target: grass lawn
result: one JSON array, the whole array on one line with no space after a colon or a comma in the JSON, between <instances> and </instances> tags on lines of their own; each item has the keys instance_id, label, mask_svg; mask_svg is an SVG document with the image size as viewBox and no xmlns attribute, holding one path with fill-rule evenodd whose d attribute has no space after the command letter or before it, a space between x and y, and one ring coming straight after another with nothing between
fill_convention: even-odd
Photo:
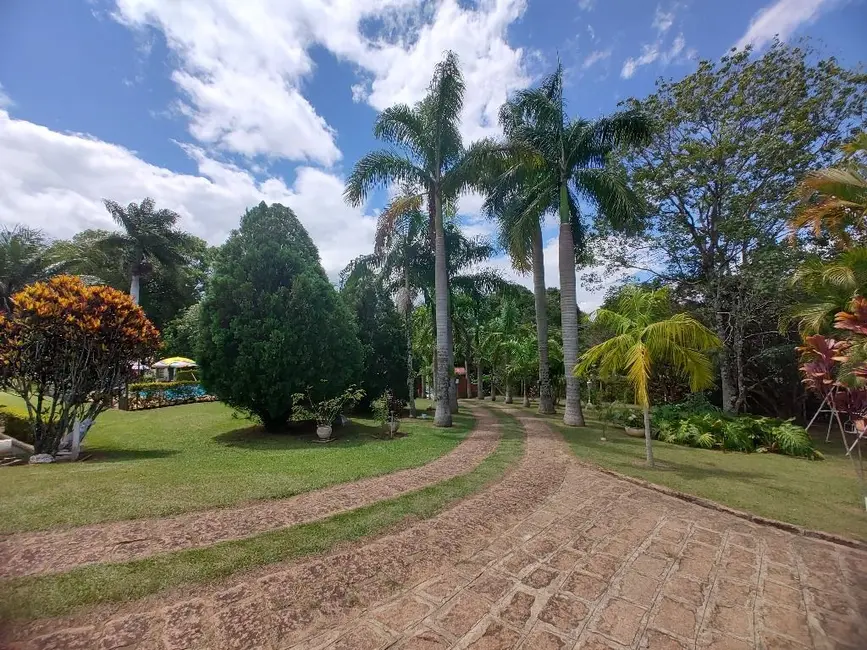
<instances>
[{"instance_id":1,"label":"grass lawn","mask_svg":"<svg viewBox=\"0 0 867 650\"><path fill-rule=\"evenodd\" d=\"M4 598L0 600L0 620L31 619L65 615L89 605L126 602L183 585L207 583L262 566L329 551L339 544L381 534L407 521L431 517L447 508L457 500L478 492L500 478L522 455L524 446L522 429L515 419L500 411L496 416L503 424L503 436L494 452L471 472L414 492L312 523L289 527L244 539L219 543L208 547L169 553L133 562L85 566L63 574L20 578L0 582Z\"/></svg>"},{"instance_id":2,"label":"grass lawn","mask_svg":"<svg viewBox=\"0 0 867 650\"><path fill-rule=\"evenodd\" d=\"M315 435L267 434L247 420L234 418L232 409L215 402L132 412L112 410L102 414L85 440L84 451L94 457L83 462L36 466L18 466L0 470L0 534L127 519L161 516L261 499L285 497L322 487L424 464L452 450L472 428L472 416L456 415L454 428L436 430L430 421L404 419L400 429L410 435L392 440L383 439L381 427L371 419L357 418L349 428L335 430L337 441L326 444L311 442ZM0 405L22 404L18 398L0 392Z\"/></svg>"},{"instance_id":3,"label":"grass lawn","mask_svg":"<svg viewBox=\"0 0 867 650\"><path fill-rule=\"evenodd\" d=\"M658 467L653 469L644 466L644 440L627 437L620 428L609 426L606 435L608 442L601 442L601 423L590 420L586 428L568 427L562 424L562 412L548 418L564 435L578 457L615 471L715 501L728 506L778 520L867 541L867 517L861 500L858 480L851 460L844 455L838 433L826 444L823 437L815 440L816 446L827 458L823 461L813 461L774 454L749 454L698 449L654 441L654 457Z\"/></svg>"}]
</instances>

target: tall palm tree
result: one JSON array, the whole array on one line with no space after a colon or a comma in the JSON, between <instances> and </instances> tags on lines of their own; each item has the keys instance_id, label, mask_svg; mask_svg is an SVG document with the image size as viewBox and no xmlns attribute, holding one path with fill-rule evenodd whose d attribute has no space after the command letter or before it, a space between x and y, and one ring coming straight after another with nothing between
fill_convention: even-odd
<instances>
[{"instance_id":1,"label":"tall palm tree","mask_svg":"<svg viewBox=\"0 0 867 650\"><path fill-rule=\"evenodd\" d=\"M27 285L64 271L73 261L68 259L59 259L50 249L42 232L22 225L0 228L0 313L8 312L11 308L11 297Z\"/></svg>"},{"instance_id":2,"label":"tall palm tree","mask_svg":"<svg viewBox=\"0 0 867 650\"><path fill-rule=\"evenodd\" d=\"M806 260L794 273L791 280L792 285L804 291L806 299L794 306L791 315L797 322L802 334L814 334L830 330L837 313L850 310L855 299L859 296L867 296L867 247L852 247L838 254L832 260L825 260L817 256Z\"/></svg>"},{"instance_id":3,"label":"tall palm tree","mask_svg":"<svg viewBox=\"0 0 867 650\"><path fill-rule=\"evenodd\" d=\"M597 365L601 377L609 377L624 372L634 391L636 403L643 407L647 464L653 466L650 420L650 401L648 388L654 364L666 363L688 380L692 391L702 390L713 385L713 365L706 353L722 346L716 334L686 313L671 314L668 289L648 290L631 284L623 289L611 309L600 308L594 315L596 322L612 331L613 337L592 347L584 353L571 375L584 374Z\"/></svg>"},{"instance_id":4,"label":"tall palm tree","mask_svg":"<svg viewBox=\"0 0 867 650\"><path fill-rule=\"evenodd\" d=\"M593 205L615 224L629 223L640 214L641 203L628 186L624 175L610 163L618 148L643 144L650 136L650 125L645 117L633 111L622 112L594 121L567 117L563 88L562 64L543 81L539 87L519 92L503 106L499 115L512 151L513 164L504 179L523 173L526 183L521 209L528 217L554 213L559 217L559 249L558 254L561 296L561 315L564 361L566 368L566 401L564 424L583 426L584 420L580 402L579 380L567 371L574 366L578 356L578 314L576 294L575 254L583 248L583 229L579 208L579 199ZM500 191L509 193L515 185L504 181Z\"/></svg>"},{"instance_id":5,"label":"tall palm tree","mask_svg":"<svg viewBox=\"0 0 867 650\"><path fill-rule=\"evenodd\" d=\"M867 244L867 132L864 132L844 147L845 157L838 166L814 171L806 176L799 188L803 203L802 208L790 222L794 232L809 225L818 236L824 231L840 241L843 248L853 245L853 237Z\"/></svg>"},{"instance_id":6,"label":"tall palm tree","mask_svg":"<svg viewBox=\"0 0 867 650\"><path fill-rule=\"evenodd\" d=\"M107 248L116 250L122 255L125 267L128 271L130 284L130 295L137 304L140 300L140 285L142 277L150 272L153 260L157 260L168 267L178 266L184 262L183 256L179 251L186 238L185 234L175 228L180 216L170 209L156 210L154 199L146 198L139 204L131 203L125 208L113 200L103 199L104 205L122 231L109 234L101 244Z\"/></svg>"},{"instance_id":7,"label":"tall palm tree","mask_svg":"<svg viewBox=\"0 0 867 650\"><path fill-rule=\"evenodd\" d=\"M449 330L449 283L443 209L445 202L460 195L475 177L476 171L463 145L459 129L465 86L456 55L448 51L444 60L437 65L426 97L413 107L403 104L393 106L380 113L374 127L374 135L392 145L394 149L374 151L363 156L356 164L347 182L344 194L346 200L353 205L363 205L372 189L396 183L418 188L426 203L434 233L437 348L436 411L434 422L437 426L450 427L453 423L448 389L453 366Z\"/></svg>"}]
</instances>

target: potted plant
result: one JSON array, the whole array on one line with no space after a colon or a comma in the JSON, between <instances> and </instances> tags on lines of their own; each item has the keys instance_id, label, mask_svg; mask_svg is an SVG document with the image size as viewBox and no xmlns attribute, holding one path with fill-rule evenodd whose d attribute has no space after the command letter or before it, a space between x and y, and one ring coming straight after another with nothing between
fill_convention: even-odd
<instances>
[{"instance_id":1,"label":"potted plant","mask_svg":"<svg viewBox=\"0 0 867 650\"><path fill-rule=\"evenodd\" d=\"M355 405L365 394L363 390L351 385L336 397L319 401L315 401L310 394L310 390L306 393L297 393L293 395L293 417L298 420L315 420L317 424L316 433L320 440L327 440L331 438L333 431L333 423L345 408Z\"/></svg>"},{"instance_id":2,"label":"potted plant","mask_svg":"<svg viewBox=\"0 0 867 650\"><path fill-rule=\"evenodd\" d=\"M615 402L609 406L609 418L612 423L623 427L626 434L631 437L644 437L644 430L642 426L642 415L637 409L631 408L627 405Z\"/></svg>"},{"instance_id":3,"label":"potted plant","mask_svg":"<svg viewBox=\"0 0 867 650\"><path fill-rule=\"evenodd\" d=\"M386 389L380 397L372 403L373 410L375 418L386 428L392 438L398 432L400 424L400 416L403 412L405 404L404 401L396 397L391 389Z\"/></svg>"}]
</instances>

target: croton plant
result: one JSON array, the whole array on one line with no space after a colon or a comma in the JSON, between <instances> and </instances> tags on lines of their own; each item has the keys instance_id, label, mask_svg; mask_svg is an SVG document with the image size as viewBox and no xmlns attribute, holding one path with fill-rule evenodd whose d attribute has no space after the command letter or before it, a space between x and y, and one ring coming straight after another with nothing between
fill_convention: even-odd
<instances>
[{"instance_id":1,"label":"croton plant","mask_svg":"<svg viewBox=\"0 0 867 650\"><path fill-rule=\"evenodd\" d=\"M841 311L835 315L834 327L843 338L837 339L818 334L805 337L803 346L799 348L802 364L800 368L805 385L823 398L830 396L838 410L847 414L859 431L867 432L867 298L857 296L852 302L850 311Z\"/></svg>"}]
</instances>

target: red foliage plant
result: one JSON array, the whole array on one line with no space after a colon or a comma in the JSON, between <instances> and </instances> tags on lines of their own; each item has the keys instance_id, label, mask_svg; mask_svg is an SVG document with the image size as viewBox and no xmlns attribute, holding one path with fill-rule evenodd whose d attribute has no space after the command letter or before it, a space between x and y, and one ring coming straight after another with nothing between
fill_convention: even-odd
<instances>
[{"instance_id":1,"label":"red foliage plant","mask_svg":"<svg viewBox=\"0 0 867 650\"><path fill-rule=\"evenodd\" d=\"M21 396L26 403L37 453L56 453L61 440L77 422L89 424L111 404L111 400L132 376L132 363L152 357L160 346L159 332L129 295L106 286L88 286L77 276L61 275L44 282L33 283L12 297L12 310L6 315L0 314L0 387Z\"/></svg>"}]
</instances>

